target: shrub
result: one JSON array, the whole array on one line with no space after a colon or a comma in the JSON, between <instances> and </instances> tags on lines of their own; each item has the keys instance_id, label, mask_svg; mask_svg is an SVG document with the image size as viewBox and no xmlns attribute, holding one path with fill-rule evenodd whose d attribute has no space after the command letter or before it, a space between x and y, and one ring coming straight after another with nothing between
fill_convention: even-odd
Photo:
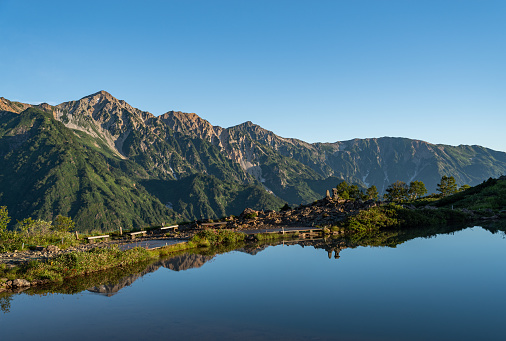
<instances>
[{"instance_id":1,"label":"shrub","mask_svg":"<svg viewBox=\"0 0 506 341\"><path fill-rule=\"evenodd\" d=\"M285 205L279 209L281 210L279 211L286 211L291 210L291 207L287 204L289 203L285 203Z\"/></svg>"},{"instance_id":2,"label":"shrub","mask_svg":"<svg viewBox=\"0 0 506 341\"><path fill-rule=\"evenodd\" d=\"M53 222L52 227L53 230L61 232L68 232L74 230L75 226L75 225L71 218L60 215L58 215Z\"/></svg>"},{"instance_id":3,"label":"shrub","mask_svg":"<svg viewBox=\"0 0 506 341\"><path fill-rule=\"evenodd\" d=\"M360 211L357 215L350 217L345 221L344 226L347 229L355 231L371 230L375 229L379 229L387 227L395 227L399 225L397 218L395 205L390 205L387 207L376 207L366 210Z\"/></svg>"},{"instance_id":4,"label":"shrub","mask_svg":"<svg viewBox=\"0 0 506 341\"><path fill-rule=\"evenodd\" d=\"M244 216L247 219L253 219L257 217L259 215L255 212L251 212L253 213L249 213Z\"/></svg>"},{"instance_id":5,"label":"shrub","mask_svg":"<svg viewBox=\"0 0 506 341\"><path fill-rule=\"evenodd\" d=\"M236 243L245 239L245 234L238 232L233 232L235 231L225 229L223 230L206 229L201 231L194 236L191 241L201 246L206 246L222 244L229 244Z\"/></svg>"}]
</instances>

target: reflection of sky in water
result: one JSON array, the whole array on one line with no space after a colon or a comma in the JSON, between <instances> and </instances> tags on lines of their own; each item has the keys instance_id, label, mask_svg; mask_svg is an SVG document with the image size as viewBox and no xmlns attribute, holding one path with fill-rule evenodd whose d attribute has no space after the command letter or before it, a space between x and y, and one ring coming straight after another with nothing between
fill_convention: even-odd
<instances>
[{"instance_id":1,"label":"reflection of sky in water","mask_svg":"<svg viewBox=\"0 0 506 341\"><path fill-rule=\"evenodd\" d=\"M340 260L328 259L326 251L310 247L290 246L270 247L254 256L239 251L220 255L200 268L177 272L162 268L121 289L117 295L106 297L84 292L76 295L48 295L43 297L20 295L14 296L10 314L0 314L1 339L32 338L75 339L79 340L98 339L124 340L145 338L190 339L356 339L360 340L453 339L468 340L501 339L506 331L503 321L506 311L506 300L503 292L506 285L506 241L501 234L493 234L480 228L472 228L449 235L440 235L435 238L411 240L395 248L377 247L364 247L342 250Z\"/></svg>"}]
</instances>

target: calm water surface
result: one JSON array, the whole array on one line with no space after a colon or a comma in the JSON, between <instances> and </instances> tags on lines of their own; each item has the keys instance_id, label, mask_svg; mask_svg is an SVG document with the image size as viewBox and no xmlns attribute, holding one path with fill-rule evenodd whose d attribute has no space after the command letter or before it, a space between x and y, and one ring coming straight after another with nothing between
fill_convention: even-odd
<instances>
[{"instance_id":1,"label":"calm water surface","mask_svg":"<svg viewBox=\"0 0 506 341\"><path fill-rule=\"evenodd\" d=\"M196 340L437 340L503 340L506 336L506 240L503 233L494 234L478 226L453 233L409 240L396 247L358 247L341 250L339 259L329 258L327 251L307 246L270 246L254 255L239 251L235 251L213 257L193 255L189 258L180 257L142 276L135 276L105 287L97 286L73 295L59 294L33 295L28 292L11 296L10 308L0 313L0 340L50 339L55 340L135 340L139 339Z\"/></svg>"}]
</instances>

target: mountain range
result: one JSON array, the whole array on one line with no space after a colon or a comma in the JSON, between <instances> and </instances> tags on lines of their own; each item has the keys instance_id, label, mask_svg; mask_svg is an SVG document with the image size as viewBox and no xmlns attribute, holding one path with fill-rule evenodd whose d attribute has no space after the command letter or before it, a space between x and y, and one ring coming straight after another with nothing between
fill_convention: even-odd
<instances>
[{"instance_id":1,"label":"mountain range","mask_svg":"<svg viewBox=\"0 0 506 341\"><path fill-rule=\"evenodd\" d=\"M31 217L50 220L59 214L71 216L80 230L113 230L121 226L125 228L204 218L215 218L239 213L246 207L257 209L277 209L286 202L291 205L311 202L324 196L326 190L345 180L363 187L376 186L381 194L391 182L421 180L432 193L443 175L454 176L458 184L476 185L489 178L506 174L506 153L479 146L458 146L438 145L418 140L388 137L343 141L331 143L308 143L297 139L281 137L250 122L227 128L215 126L193 113L171 111L159 116L135 108L104 91L54 106L46 104L32 105L0 98L0 205L6 205L13 220Z\"/></svg>"}]
</instances>

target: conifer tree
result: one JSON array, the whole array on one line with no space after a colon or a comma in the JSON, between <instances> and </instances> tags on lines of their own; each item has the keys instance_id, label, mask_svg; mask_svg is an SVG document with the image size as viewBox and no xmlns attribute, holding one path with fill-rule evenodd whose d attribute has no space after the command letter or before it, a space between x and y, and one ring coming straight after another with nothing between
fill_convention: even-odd
<instances>
[{"instance_id":1,"label":"conifer tree","mask_svg":"<svg viewBox=\"0 0 506 341\"><path fill-rule=\"evenodd\" d=\"M441 178L441 182L437 185L437 191L439 191L443 197L454 194L457 192L457 185L454 177L453 176L447 177L449 176L444 176Z\"/></svg>"},{"instance_id":2,"label":"conifer tree","mask_svg":"<svg viewBox=\"0 0 506 341\"><path fill-rule=\"evenodd\" d=\"M376 186L373 185L366 190L366 195L367 199L370 199L377 200L379 196L378 190L377 190Z\"/></svg>"},{"instance_id":3,"label":"conifer tree","mask_svg":"<svg viewBox=\"0 0 506 341\"><path fill-rule=\"evenodd\" d=\"M418 199L416 198L421 197L427 193L427 190L424 183L421 181L412 181L409 186L408 193L409 196L411 200Z\"/></svg>"},{"instance_id":4,"label":"conifer tree","mask_svg":"<svg viewBox=\"0 0 506 341\"><path fill-rule=\"evenodd\" d=\"M396 181L395 183L391 184L387 187L386 192L384 196L386 200L392 201L399 202L406 200L408 195L408 186L405 182L401 181Z\"/></svg>"}]
</instances>

